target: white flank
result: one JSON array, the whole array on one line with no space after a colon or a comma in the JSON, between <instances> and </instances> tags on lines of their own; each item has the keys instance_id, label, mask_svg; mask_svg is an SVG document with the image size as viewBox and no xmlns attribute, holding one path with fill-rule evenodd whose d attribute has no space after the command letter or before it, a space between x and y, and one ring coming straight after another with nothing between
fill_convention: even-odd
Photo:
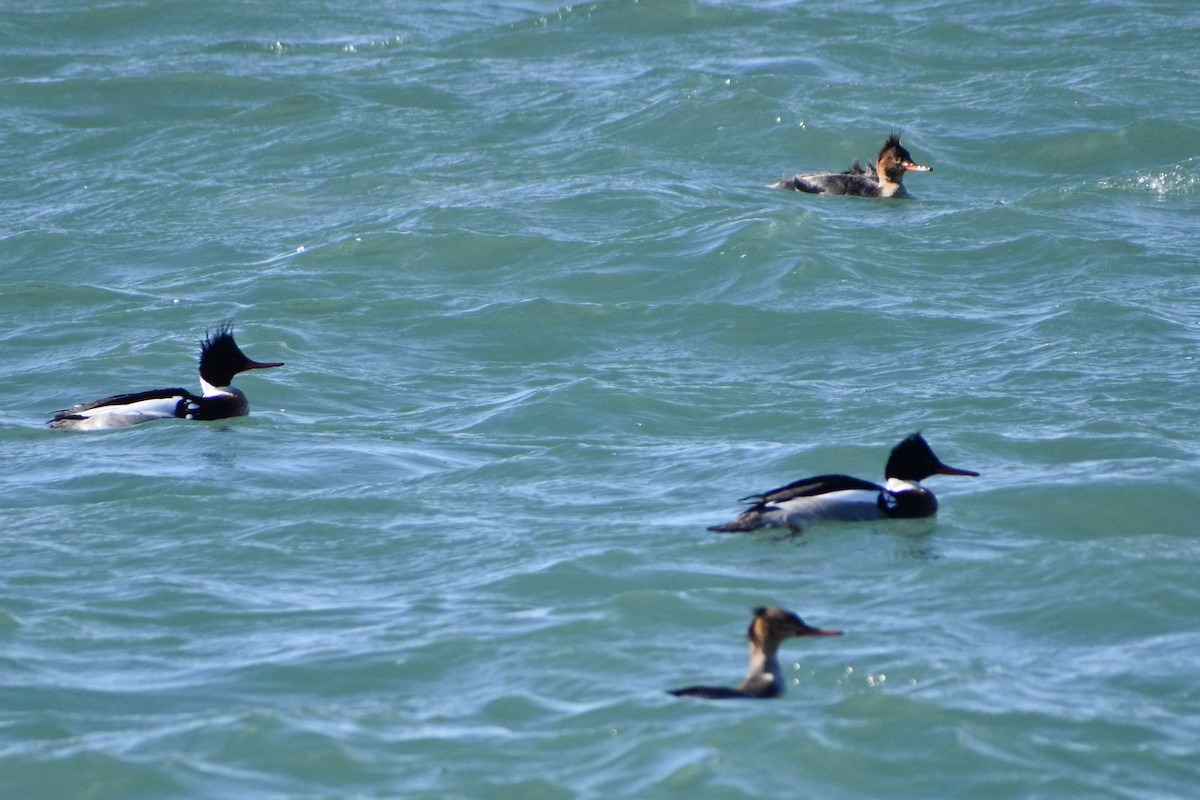
<instances>
[{"instance_id":1,"label":"white flank","mask_svg":"<svg viewBox=\"0 0 1200 800\"><path fill-rule=\"evenodd\" d=\"M175 411L181 396L139 401L124 405L103 406L78 412L73 412L84 418L76 421L70 427L81 430L96 430L126 427L154 420L174 417Z\"/></svg>"},{"instance_id":2,"label":"white flank","mask_svg":"<svg viewBox=\"0 0 1200 800\"><path fill-rule=\"evenodd\" d=\"M780 503L773 504L784 512L789 523L795 525L800 523L821 520L859 521L879 519L883 516L878 506L878 492L859 490L847 490L832 492L812 497L800 497Z\"/></svg>"}]
</instances>

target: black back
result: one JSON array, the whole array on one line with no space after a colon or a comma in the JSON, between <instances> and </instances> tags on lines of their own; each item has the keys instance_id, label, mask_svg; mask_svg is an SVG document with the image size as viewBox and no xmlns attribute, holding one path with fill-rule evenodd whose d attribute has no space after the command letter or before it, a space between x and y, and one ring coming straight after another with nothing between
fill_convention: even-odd
<instances>
[{"instance_id":1,"label":"black back","mask_svg":"<svg viewBox=\"0 0 1200 800\"><path fill-rule=\"evenodd\" d=\"M885 488L876 483L846 475L830 474L801 479L785 486L762 493L748 496L740 499L741 502L752 501L760 505L779 503L799 497L813 497L839 491L869 491L882 492Z\"/></svg>"}]
</instances>

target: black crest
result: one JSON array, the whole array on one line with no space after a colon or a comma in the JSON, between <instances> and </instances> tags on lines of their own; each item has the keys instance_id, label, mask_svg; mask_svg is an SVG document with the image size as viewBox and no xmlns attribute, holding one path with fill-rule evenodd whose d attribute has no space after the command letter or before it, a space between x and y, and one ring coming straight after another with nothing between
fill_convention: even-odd
<instances>
[{"instance_id":1,"label":"black crest","mask_svg":"<svg viewBox=\"0 0 1200 800\"><path fill-rule=\"evenodd\" d=\"M892 130L881 149L878 158L882 158L884 153L890 150L896 150L901 158L911 160L911 157L908 152L901 144L901 132Z\"/></svg>"},{"instance_id":2,"label":"black crest","mask_svg":"<svg viewBox=\"0 0 1200 800\"><path fill-rule=\"evenodd\" d=\"M240 349L234 339L231 322L226 321L214 332L206 332L206 338L202 341L199 368L201 375L213 386L229 386L234 376L243 370L250 360Z\"/></svg>"}]
</instances>

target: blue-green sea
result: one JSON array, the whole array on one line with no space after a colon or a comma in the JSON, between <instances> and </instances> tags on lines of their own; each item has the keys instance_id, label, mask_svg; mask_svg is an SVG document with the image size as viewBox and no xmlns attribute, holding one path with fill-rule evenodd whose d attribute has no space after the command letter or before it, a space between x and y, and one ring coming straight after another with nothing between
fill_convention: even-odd
<instances>
[{"instance_id":1,"label":"blue-green sea","mask_svg":"<svg viewBox=\"0 0 1200 800\"><path fill-rule=\"evenodd\" d=\"M21 800L364 798L969 800L1190 800L1200 792L1200 14L1194 0L603 0L566 6L538 0L292 0L51 0L2 4L0 57L0 796ZM946 462L982 475L929 479L942 507L934 521L812 525L798 535L709 533L740 510L737 498L823 472L881 480L889 448L919 429ZM252 415L224 423L161 422L94 434L46 429L53 411L120 392L196 384L199 340L228 320L249 357L287 365L238 377ZM757 605L780 605L845 636L784 643L785 697L771 701L705 702L664 693L693 683L737 684L746 669L745 626ZM841 170L872 159L892 130L930 172L907 176L908 201L816 196L767 188L793 171Z\"/></svg>"}]
</instances>

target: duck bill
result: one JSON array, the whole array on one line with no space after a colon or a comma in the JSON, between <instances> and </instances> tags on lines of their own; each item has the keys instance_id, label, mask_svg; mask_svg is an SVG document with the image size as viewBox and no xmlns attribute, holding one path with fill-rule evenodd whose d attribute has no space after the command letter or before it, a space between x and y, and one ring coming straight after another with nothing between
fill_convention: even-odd
<instances>
[{"instance_id":1,"label":"duck bill","mask_svg":"<svg viewBox=\"0 0 1200 800\"><path fill-rule=\"evenodd\" d=\"M280 367L284 366L284 362L260 362L250 361L242 367L242 371L257 369L263 369Z\"/></svg>"},{"instance_id":2,"label":"duck bill","mask_svg":"<svg viewBox=\"0 0 1200 800\"><path fill-rule=\"evenodd\" d=\"M922 172L931 172L933 167L911 163L910 163L905 165L905 171Z\"/></svg>"},{"instance_id":3,"label":"duck bill","mask_svg":"<svg viewBox=\"0 0 1200 800\"><path fill-rule=\"evenodd\" d=\"M937 471L933 474L956 476L975 477L981 476L979 472L951 467L947 465L939 463Z\"/></svg>"},{"instance_id":4,"label":"duck bill","mask_svg":"<svg viewBox=\"0 0 1200 800\"><path fill-rule=\"evenodd\" d=\"M820 629L813 627L807 626L801 631L801 635L812 636L839 636L843 635L843 631L837 630Z\"/></svg>"}]
</instances>

